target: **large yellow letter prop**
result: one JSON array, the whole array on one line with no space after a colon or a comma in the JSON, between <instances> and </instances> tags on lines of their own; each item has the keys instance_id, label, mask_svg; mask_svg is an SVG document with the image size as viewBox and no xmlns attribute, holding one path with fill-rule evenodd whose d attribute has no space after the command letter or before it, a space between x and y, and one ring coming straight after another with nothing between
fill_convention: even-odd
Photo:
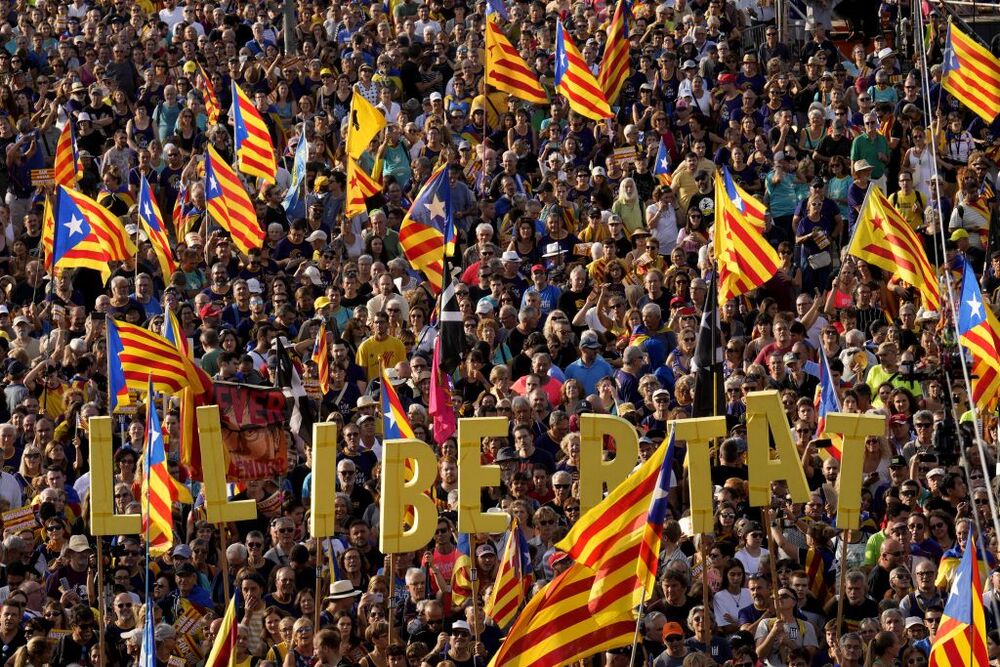
<instances>
[{"instance_id":1,"label":"large yellow letter prop","mask_svg":"<svg viewBox=\"0 0 1000 667\"><path fill-rule=\"evenodd\" d=\"M321 480L336 480L337 428L337 424L333 422L315 423L313 429L312 468L312 492L310 498L310 531L312 536L321 538L335 535L334 493L319 492Z\"/></svg>"},{"instance_id":2,"label":"large yellow letter prop","mask_svg":"<svg viewBox=\"0 0 1000 667\"><path fill-rule=\"evenodd\" d=\"M135 535L141 532L141 516L137 514L118 515L114 514L114 479L112 465L112 419L108 417L91 417L89 422L90 444L90 469L91 473L90 484L91 491L90 504L90 532L94 535Z\"/></svg>"},{"instance_id":3,"label":"large yellow letter prop","mask_svg":"<svg viewBox=\"0 0 1000 667\"><path fill-rule=\"evenodd\" d=\"M459 473L458 489L459 493L458 531L462 533L474 534L479 533L499 534L506 531L510 520L509 514L504 513L482 513L481 508L481 489L499 486L501 480L500 467L496 465L481 465L481 439L488 437L507 437L509 422L506 418L492 417L464 418L459 420L458 435L459 459L458 463Z\"/></svg>"},{"instance_id":4,"label":"large yellow letter prop","mask_svg":"<svg viewBox=\"0 0 1000 667\"><path fill-rule=\"evenodd\" d=\"M726 437L726 417L718 416L678 420L673 423L677 440L686 441L692 528L694 534L710 533L714 532L713 498L710 465L710 440L717 438Z\"/></svg>"},{"instance_id":5,"label":"large yellow letter prop","mask_svg":"<svg viewBox=\"0 0 1000 667\"><path fill-rule=\"evenodd\" d=\"M414 439L391 439L384 442L382 464L379 543L382 553L396 553L409 552L424 548L433 537L436 528L437 508L427 492L431 489L436 477L436 461L434 453L425 443ZM404 508L408 505L414 508L413 525L407 530L404 525ZM407 458L413 463L413 477L407 481L405 468Z\"/></svg>"},{"instance_id":6,"label":"large yellow letter prop","mask_svg":"<svg viewBox=\"0 0 1000 667\"><path fill-rule=\"evenodd\" d=\"M841 433L844 439L841 460L836 527L843 529L856 529L860 527L861 498L863 470L864 442L868 436L882 436L885 431L885 420L882 416L841 413L828 413L826 423L826 432Z\"/></svg>"},{"instance_id":7,"label":"large yellow letter prop","mask_svg":"<svg viewBox=\"0 0 1000 667\"><path fill-rule=\"evenodd\" d=\"M210 523L217 524L255 519L258 513L255 500L230 501L227 494L226 467L218 406L211 405L197 408L197 422L201 449L204 478L204 490L207 519ZM314 494L316 484L314 479Z\"/></svg>"},{"instance_id":8,"label":"large yellow letter prop","mask_svg":"<svg viewBox=\"0 0 1000 667\"><path fill-rule=\"evenodd\" d=\"M749 502L751 506L759 507L769 505L771 501L771 482L785 479L791 498L797 503L806 503L809 498L809 490L798 454L791 438L791 434L778 392L772 391L750 392L746 397L747 409L749 486L750 492ZM769 433L774 438L776 457L770 458Z\"/></svg>"},{"instance_id":9,"label":"large yellow letter prop","mask_svg":"<svg viewBox=\"0 0 1000 667\"><path fill-rule=\"evenodd\" d=\"M618 416L585 413L581 415L580 424L581 441L580 454L580 495L581 513L585 513L600 503L604 495L604 488L611 490L620 484L635 467L638 460L638 438L635 426ZM603 461L604 435L610 435L615 441L616 450L614 458L609 461Z\"/></svg>"}]
</instances>

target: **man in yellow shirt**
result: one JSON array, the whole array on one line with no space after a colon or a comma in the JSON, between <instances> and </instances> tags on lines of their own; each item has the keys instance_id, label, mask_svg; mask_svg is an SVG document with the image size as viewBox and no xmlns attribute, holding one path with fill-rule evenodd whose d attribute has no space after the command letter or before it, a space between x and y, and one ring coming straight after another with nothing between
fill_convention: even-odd
<instances>
[{"instance_id":1,"label":"man in yellow shirt","mask_svg":"<svg viewBox=\"0 0 1000 667\"><path fill-rule=\"evenodd\" d=\"M365 370L368 383L378 377L382 368L391 368L397 363L406 359L406 349L402 342L398 339L389 335L389 324L388 315L384 312L379 312L374 315L373 320L374 335L366 340L359 346L356 357L356 363Z\"/></svg>"},{"instance_id":2,"label":"man in yellow shirt","mask_svg":"<svg viewBox=\"0 0 1000 667\"><path fill-rule=\"evenodd\" d=\"M911 229L915 230L923 225L926 201L919 191L914 189L912 172L904 171L898 175L899 190L888 197L891 203L896 210L905 218Z\"/></svg>"}]
</instances>

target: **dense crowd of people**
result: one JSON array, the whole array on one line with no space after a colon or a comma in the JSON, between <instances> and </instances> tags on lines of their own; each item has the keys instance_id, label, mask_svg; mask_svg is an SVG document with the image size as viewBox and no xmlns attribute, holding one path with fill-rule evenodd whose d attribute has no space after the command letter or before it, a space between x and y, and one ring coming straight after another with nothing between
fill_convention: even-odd
<instances>
[{"instance_id":1,"label":"dense crowd of people","mask_svg":"<svg viewBox=\"0 0 1000 667\"><path fill-rule=\"evenodd\" d=\"M580 414L608 412L636 425L643 461L669 436L668 422L694 414L696 333L716 276L712 237L720 168L769 209L766 233L782 264L768 283L719 307L727 437L713 449L715 533L691 535L682 459L664 533L656 593L645 605L636 662L663 667L714 665L787 667L925 665L968 533L982 543L991 665L1000 658L1000 566L984 471L996 469L995 411L979 409L976 434L945 285L941 311L928 310L911 284L845 253L870 186L877 185L916 232L942 279L971 263L988 301L1000 286L1000 250L994 249L999 129L962 108L942 87L947 8L920 2L921 18L899 3L850 3L851 36L831 41L835 2L808 2L804 36L780 30L772 0L674 0L631 4L630 71L606 123L579 116L551 86L557 16L596 75L606 47L613 4L515 1L499 24L551 96L549 106L532 106L484 85L484 23L488 2L392 0L389 4L299 2L287 36L280 3L0 2L0 149L0 347L2 366L0 508L7 510L0 563L0 664L137 666L150 605L157 665L201 665L219 632L228 595L239 598L236 665L486 666L507 631L483 613L507 535L475 535L477 581L470 595L457 596L452 577L458 558L456 441L436 440L428 409L434 345L442 326L438 300L402 251L399 224L433 171L447 166L458 245L450 261L466 341L450 380L459 416L506 416L510 435L483 441L482 461L499 465L503 483L483 494L483 507L515 516L530 549L534 593L571 564L555 545L579 518ZM309 390L313 418L339 424L336 487L310 483L311 431L290 429L288 471L276 479L244 480L237 497L260 503L258 518L222 526L207 523L202 502L176 507L173 548L148 562L142 536L108 538L99 563L89 527L89 417L108 414L106 320L113 317L161 332L167 310L175 313L197 362L215 381L270 386L276 381L275 340L286 346ZM414 431L438 456L436 533L425 550L386 557L378 548L382 419L379 398L383 366ZM82 173L77 186L118 216L139 247L137 257L115 265L107 282L89 268L47 269L42 212L58 135L73 123ZM202 157L208 144L233 161L232 81L248 92L267 124L281 164L275 184L246 180L266 242L244 256L206 212ZM778 391L812 492L804 506L773 484L773 522L747 502L745 395L764 388ZM884 415L886 434L866 440L860 530L834 531L840 465L817 436L816 394L822 353L844 412ZM373 103L388 122L358 161L383 187L362 214L347 218L345 139L354 95ZM119 513L142 512L143 409L115 414L114 500ZM143 175L153 184L179 268L164 276L134 206ZM172 473L199 498L199 485L179 463L180 421L176 399L159 406ZM336 534L318 548L307 521L310 494L335 492ZM308 141L305 196L285 210L293 152ZM925 51L898 48L894 29L901 18L927 23ZM330 343L329 391L321 392L311 356L321 323ZM629 665L631 646L591 657L590 665ZM208 82L220 102L219 123L208 122Z\"/></svg>"}]
</instances>

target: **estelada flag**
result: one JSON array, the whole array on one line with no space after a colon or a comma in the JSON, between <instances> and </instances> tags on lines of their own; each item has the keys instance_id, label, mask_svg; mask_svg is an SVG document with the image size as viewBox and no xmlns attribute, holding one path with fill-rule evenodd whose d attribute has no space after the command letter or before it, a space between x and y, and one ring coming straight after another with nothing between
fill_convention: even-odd
<instances>
[{"instance_id":1,"label":"estelada flag","mask_svg":"<svg viewBox=\"0 0 1000 667\"><path fill-rule=\"evenodd\" d=\"M556 40L555 77L556 88L568 101L572 110L581 115L594 120L601 120L613 117L613 114L602 90L570 36L566 32L560 19L557 23Z\"/></svg>"}]
</instances>

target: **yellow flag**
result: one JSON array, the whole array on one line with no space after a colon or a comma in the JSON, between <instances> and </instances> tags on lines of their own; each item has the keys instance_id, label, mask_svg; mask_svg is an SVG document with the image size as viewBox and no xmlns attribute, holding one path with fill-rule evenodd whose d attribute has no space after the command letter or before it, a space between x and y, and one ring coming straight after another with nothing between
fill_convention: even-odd
<instances>
[{"instance_id":1,"label":"yellow flag","mask_svg":"<svg viewBox=\"0 0 1000 667\"><path fill-rule=\"evenodd\" d=\"M386 121L382 113L362 96L355 92L353 96L347 134L347 148L350 158L358 159L367 148L372 140L386 125Z\"/></svg>"}]
</instances>

